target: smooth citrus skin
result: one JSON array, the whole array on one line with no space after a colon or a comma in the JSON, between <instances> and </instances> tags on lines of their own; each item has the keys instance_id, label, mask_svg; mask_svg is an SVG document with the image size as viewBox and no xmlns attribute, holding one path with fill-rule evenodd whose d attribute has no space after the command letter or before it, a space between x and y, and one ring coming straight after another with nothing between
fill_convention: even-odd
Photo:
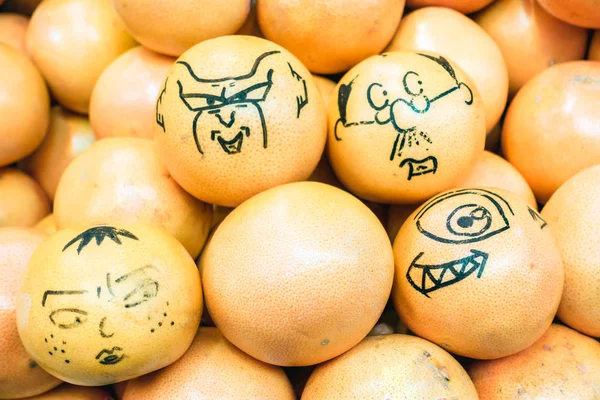
<instances>
[{"instance_id":1,"label":"smooth citrus skin","mask_svg":"<svg viewBox=\"0 0 600 400\"><path fill-rule=\"evenodd\" d=\"M552 15L571 24L587 28L600 29L600 8L596 0L538 0L540 5L546 9Z\"/></svg>"},{"instance_id":2,"label":"smooth citrus skin","mask_svg":"<svg viewBox=\"0 0 600 400\"><path fill-rule=\"evenodd\" d=\"M328 158L338 178L351 192L364 199L382 203L419 203L433 195L449 188L467 175L483 151L485 139L485 118L482 100L474 86L465 73L446 59L434 53L393 52L369 58L347 72L338 84L334 98L329 108Z\"/></svg>"},{"instance_id":3,"label":"smooth citrus skin","mask_svg":"<svg viewBox=\"0 0 600 400\"><path fill-rule=\"evenodd\" d=\"M156 101L168 72L176 59L158 54L139 46L127 51L119 57L102 72L92 92L89 115L91 124L98 138L121 136L128 136L152 138L155 117Z\"/></svg>"},{"instance_id":4,"label":"smooth citrus skin","mask_svg":"<svg viewBox=\"0 0 600 400\"><path fill-rule=\"evenodd\" d=\"M56 222L53 212L49 214L37 223L33 228L43 233L47 236L49 236L53 234L57 231Z\"/></svg>"},{"instance_id":5,"label":"smooth citrus skin","mask_svg":"<svg viewBox=\"0 0 600 400\"><path fill-rule=\"evenodd\" d=\"M19 162L19 167L28 173L38 181L51 201L53 201L58 183L65 169L72 160L96 140L95 134L87 118L67 110L59 106L54 106L51 111L50 125L42 143L31 155Z\"/></svg>"},{"instance_id":6,"label":"smooth citrus skin","mask_svg":"<svg viewBox=\"0 0 600 400\"><path fill-rule=\"evenodd\" d=\"M44 238L43 234L35 231L21 228L0 228L0 297L2 301L2 307L0 307L0 350L4 356L0 367L0 398L5 399L21 398L38 394L47 391L61 383L60 381L43 370L30 358L22 344L18 334L16 323L16 301L18 292L26 270L27 264L35 249Z\"/></svg>"},{"instance_id":7,"label":"smooth citrus skin","mask_svg":"<svg viewBox=\"0 0 600 400\"><path fill-rule=\"evenodd\" d=\"M396 271L392 299L401 319L412 332L441 346L452 353L478 359L492 359L511 355L529 346L539 339L552 322L558 308L564 281L564 272L559 250L549 225L545 224L541 217L517 195L498 189L488 188L453 189L433 198L422 206L403 224L394 241L394 251Z\"/></svg>"},{"instance_id":8,"label":"smooth citrus skin","mask_svg":"<svg viewBox=\"0 0 600 400\"><path fill-rule=\"evenodd\" d=\"M376 399L391 398L400 400L452 398L470 400L478 400L474 386L464 369L450 354L434 344L418 337L404 335L393 334L384 336L368 337L342 356L318 366L310 377L302 394L302 400L321 399Z\"/></svg>"},{"instance_id":9,"label":"smooth citrus skin","mask_svg":"<svg viewBox=\"0 0 600 400\"><path fill-rule=\"evenodd\" d=\"M322 98L307 69L287 50L267 40L255 37L238 35L222 37L205 41L195 46L182 55L171 69L157 103L156 122L154 126L155 136L162 160L174 179L191 195L210 203L233 208L254 195L277 185L304 180L310 176L322 155L326 139L326 112Z\"/></svg>"},{"instance_id":10,"label":"smooth citrus skin","mask_svg":"<svg viewBox=\"0 0 600 400\"><path fill-rule=\"evenodd\" d=\"M600 61L600 30L596 30L593 35L592 40L590 44L588 55L588 60Z\"/></svg>"},{"instance_id":11,"label":"smooth citrus skin","mask_svg":"<svg viewBox=\"0 0 600 400\"><path fill-rule=\"evenodd\" d=\"M200 398L209 399L243 398L248 399L295 399L291 384L281 368L261 362L244 353L231 344L216 328L200 327L190 348L180 360L163 370L135 379L128 384L123 400L135 400L139 399L154 400L164 399L166 393L171 398L183 400Z\"/></svg>"},{"instance_id":12,"label":"smooth citrus skin","mask_svg":"<svg viewBox=\"0 0 600 400\"><path fill-rule=\"evenodd\" d=\"M565 267L565 286L560 306L558 312L558 316L564 323L589 336L600 337L600 311L597 306L600 300L600 294L597 289L597 282L600 276L597 266L600 262L600 207L597 200L600 195L600 166L595 166L581 172L568 180L556 191L542 210L542 215L553 228Z\"/></svg>"},{"instance_id":13,"label":"smooth citrus skin","mask_svg":"<svg viewBox=\"0 0 600 400\"><path fill-rule=\"evenodd\" d=\"M99 386L134 378L167 366L182 356L192 341L198 326L203 305L199 274L194 262L182 245L162 229L151 225L134 224L113 226L102 225L83 230L71 229L60 230L42 243L35 251L28 265L24 283L17 300L17 325L22 342L33 359L48 372L70 383L87 386Z\"/></svg>"},{"instance_id":14,"label":"smooth citrus skin","mask_svg":"<svg viewBox=\"0 0 600 400\"><path fill-rule=\"evenodd\" d=\"M43 139L49 122L50 100L44 80L32 62L21 52L5 44L0 43L0 100L0 117L2 121L0 125L0 166L6 166L24 157L33 152Z\"/></svg>"},{"instance_id":15,"label":"smooth citrus skin","mask_svg":"<svg viewBox=\"0 0 600 400\"><path fill-rule=\"evenodd\" d=\"M600 344L594 340L564 326L553 323L543 336L530 347L512 356L490 361L476 361L469 365L468 370L478 392L480 399L493 400L522 398L563 400L578 399L593 399L597 397L600 383Z\"/></svg>"},{"instance_id":16,"label":"smooth citrus skin","mask_svg":"<svg viewBox=\"0 0 600 400\"><path fill-rule=\"evenodd\" d=\"M235 33L244 23L250 10L250 0L228 0L226 4L219 0L110 0L127 28L137 41L146 47L159 53L177 57L196 44L205 40Z\"/></svg>"},{"instance_id":17,"label":"smooth citrus skin","mask_svg":"<svg viewBox=\"0 0 600 400\"><path fill-rule=\"evenodd\" d=\"M43 218L50 213L50 204L43 190L36 181L26 174L19 170L14 168L2 168L0 171L0 227L32 227Z\"/></svg>"},{"instance_id":18,"label":"smooth citrus skin","mask_svg":"<svg viewBox=\"0 0 600 400\"><path fill-rule=\"evenodd\" d=\"M55 389L40 395L26 399L29 400L113 400L113 398L106 389L92 387L76 386L65 383Z\"/></svg>"},{"instance_id":19,"label":"smooth citrus skin","mask_svg":"<svg viewBox=\"0 0 600 400\"><path fill-rule=\"evenodd\" d=\"M259 26L266 38L288 49L301 60L311 72L325 74L343 72L370 56L380 53L390 41L398 25L404 9L404 0L338 0L325 2L314 0L283 1L275 0L261 0L257 2Z\"/></svg>"},{"instance_id":20,"label":"smooth citrus skin","mask_svg":"<svg viewBox=\"0 0 600 400\"><path fill-rule=\"evenodd\" d=\"M600 62L592 61L574 61L556 65L545 70L530 81L518 92L507 111L502 134L502 148L506 158L526 179L540 203L545 203L559 186L576 173L600 162L600 97L597 92L600 82Z\"/></svg>"},{"instance_id":21,"label":"smooth citrus skin","mask_svg":"<svg viewBox=\"0 0 600 400\"><path fill-rule=\"evenodd\" d=\"M134 41L125 31L112 7L109 0L44 0L37 8L32 16L27 34L27 48L32 58L46 80L55 99L63 106L77 112L87 114L92 90L99 76L108 65L123 52L135 45Z\"/></svg>"},{"instance_id":22,"label":"smooth citrus skin","mask_svg":"<svg viewBox=\"0 0 600 400\"><path fill-rule=\"evenodd\" d=\"M29 22L29 18L19 14L7 13L2 13L0 16L0 43L4 43L26 54L25 45L25 38L27 29Z\"/></svg>"},{"instance_id":23,"label":"smooth citrus skin","mask_svg":"<svg viewBox=\"0 0 600 400\"><path fill-rule=\"evenodd\" d=\"M562 62L583 59L586 52L588 35L587 30L564 22L547 13L535 0L498 0L475 17L475 21L495 40L501 50L507 65L509 76L509 89L511 97L529 80L548 67Z\"/></svg>"},{"instance_id":24,"label":"smooth citrus skin","mask_svg":"<svg viewBox=\"0 0 600 400\"><path fill-rule=\"evenodd\" d=\"M207 237L211 220L211 207L186 193L172 178L159 161L152 140L137 138L110 138L96 142L69 164L58 185L54 205L54 212L59 229L81 227L105 223L147 223L162 226L182 243L194 258L198 255Z\"/></svg>"},{"instance_id":25,"label":"smooth citrus skin","mask_svg":"<svg viewBox=\"0 0 600 400\"><path fill-rule=\"evenodd\" d=\"M299 182L274 188L255 196L232 211L219 226L203 254L201 266L207 308L214 322L226 338L243 351L258 359L275 365L292 366L312 365L332 358L348 350L362 340L376 323L389 297L393 274L393 262L390 242L377 217L359 200L338 188L315 182Z\"/></svg>"},{"instance_id":26,"label":"smooth citrus skin","mask_svg":"<svg viewBox=\"0 0 600 400\"><path fill-rule=\"evenodd\" d=\"M439 7L427 7L413 12L403 18L394 37L386 51L409 50L424 50L438 53L446 57L461 68L471 79L481 95L485 109L486 123L486 131L490 132L499 120L505 108L507 102L509 81L507 67L500 49L493 39L479 26L473 21L461 13L450 9Z\"/></svg>"},{"instance_id":27,"label":"smooth citrus skin","mask_svg":"<svg viewBox=\"0 0 600 400\"><path fill-rule=\"evenodd\" d=\"M413 9L431 6L445 7L453 9L464 14L469 14L482 9L495 0L406 0L406 7Z\"/></svg>"}]
</instances>

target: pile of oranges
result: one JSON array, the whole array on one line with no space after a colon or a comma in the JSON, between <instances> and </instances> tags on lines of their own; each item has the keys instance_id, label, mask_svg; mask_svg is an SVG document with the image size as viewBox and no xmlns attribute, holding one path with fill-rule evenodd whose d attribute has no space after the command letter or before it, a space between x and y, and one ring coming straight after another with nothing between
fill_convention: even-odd
<instances>
[{"instance_id":1,"label":"pile of oranges","mask_svg":"<svg viewBox=\"0 0 600 400\"><path fill-rule=\"evenodd\" d=\"M600 227L600 4L595 0L85 0L0 0L0 351L0 399L459 399L600 399Z\"/></svg>"}]
</instances>

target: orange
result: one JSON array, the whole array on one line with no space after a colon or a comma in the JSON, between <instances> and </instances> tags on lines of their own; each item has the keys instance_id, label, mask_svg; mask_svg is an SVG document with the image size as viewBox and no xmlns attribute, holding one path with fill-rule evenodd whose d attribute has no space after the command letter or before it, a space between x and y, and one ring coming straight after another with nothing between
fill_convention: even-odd
<instances>
[{"instance_id":1,"label":"orange","mask_svg":"<svg viewBox=\"0 0 600 400\"><path fill-rule=\"evenodd\" d=\"M592 339L561 325L553 324L543 336L530 347L512 356L490 361L476 361L469 365L468 370L481 399L551 399L555 400L590 399L597 398L600 381L600 344Z\"/></svg>"},{"instance_id":2,"label":"orange","mask_svg":"<svg viewBox=\"0 0 600 400\"><path fill-rule=\"evenodd\" d=\"M326 112L323 101L308 71L294 56L282 47L261 38L237 35L208 40L195 46L182 55L171 69L157 102L155 136L162 160L172 176L187 192L204 201L223 206L234 207L256 194L277 185L304 180L310 176L322 155L326 139Z\"/></svg>"},{"instance_id":3,"label":"orange","mask_svg":"<svg viewBox=\"0 0 600 400\"><path fill-rule=\"evenodd\" d=\"M235 399L295 399L291 384L281 368L261 362L244 353L231 344L216 328L200 327L190 348L179 361L160 371L135 379L128 384L123 400L135 400L139 399L152 400L164 399L166 395L174 399Z\"/></svg>"},{"instance_id":4,"label":"orange","mask_svg":"<svg viewBox=\"0 0 600 400\"><path fill-rule=\"evenodd\" d=\"M587 30L564 22L547 13L535 0L498 0L475 17L475 21L495 40L501 50L507 65L509 77L509 90L511 97L529 80L548 67L562 62L583 59L587 48Z\"/></svg>"},{"instance_id":5,"label":"orange","mask_svg":"<svg viewBox=\"0 0 600 400\"><path fill-rule=\"evenodd\" d=\"M465 188L481 186L497 188L505 190L516 194L532 208L537 211L537 202L531 189L523 177L511 164L501 157L488 151L484 151L481 157L467 177L456 186L458 188Z\"/></svg>"},{"instance_id":6,"label":"orange","mask_svg":"<svg viewBox=\"0 0 600 400\"><path fill-rule=\"evenodd\" d=\"M508 71L501 50L491 37L479 26L473 21L461 13L450 9L439 7L427 7L414 11L403 18L394 37L386 51L409 50L424 50L438 53L447 58L463 70L471 79L481 96L485 108L486 130L489 133L499 120L506 106L508 93Z\"/></svg>"},{"instance_id":7,"label":"orange","mask_svg":"<svg viewBox=\"0 0 600 400\"><path fill-rule=\"evenodd\" d=\"M418 337L393 334L383 336L369 337L341 356L318 366L311 375L302 394L302 400L321 399L402 399L406 400L419 399L445 399L478 400L474 385L461 365L448 353L436 345Z\"/></svg>"},{"instance_id":8,"label":"orange","mask_svg":"<svg viewBox=\"0 0 600 400\"><path fill-rule=\"evenodd\" d=\"M0 350L4 356L0 367L0 399L12 399L30 396L45 392L58 385L60 381L47 373L32 360L26 352L18 335L16 323L16 302L18 292L25 274L27 264L35 249L46 236L41 233L21 228L0 228L0 291L0 298L2 302L0 309Z\"/></svg>"},{"instance_id":9,"label":"orange","mask_svg":"<svg viewBox=\"0 0 600 400\"><path fill-rule=\"evenodd\" d=\"M4 43L26 54L25 43L25 38L27 29L29 22L29 18L19 14L7 13L2 13L0 16L0 43Z\"/></svg>"},{"instance_id":10,"label":"orange","mask_svg":"<svg viewBox=\"0 0 600 400\"><path fill-rule=\"evenodd\" d=\"M0 168L0 227L32 227L43 218L50 213L50 205L47 198L42 189L35 180L26 174L19 170L14 168Z\"/></svg>"},{"instance_id":11,"label":"orange","mask_svg":"<svg viewBox=\"0 0 600 400\"><path fill-rule=\"evenodd\" d=\"M404 10L404 0L339 0L324 2L317 0L282 1L276 0L259 0L257 4L259 25L265 37L291 51L312 73L328 74L346 71L361 61L382 51L393 36Z\"/></svg>"},{"instance_id":12,"label":"orange","mask_svg":"<svg viewBox=\"0 0 600 400\"><path fill-rule=\"evenodd\" d=\"M225 3L219 0L113 0L112 3L128 30L138 42L153 51L177 57L196 44L205 40L235 33L244 23L250 10L250 0L229 0Z\"/></svg>"},{"instance_id":13,"label":"orange","mask_svg":"<svg viewBox=\"0 0 600 400\"><path fill-rule=\"evenodd\" d=\"M407 7L412 9L430 6L437 6L450 8L465 14L469 14L484 8L495 0L406 0Z\"/></svg>"},{"instance_id":14,"label":"orange","mask_svg":"<svg viewBox=\"0 0 600 400\"><path fill-rule=\"evenodd\" d=\"M587 335L596 337L600 336L600 311L597 306L600 300L600 293L597 289L597 282L600 276L597 266L600 262L600 208L596 201L600 192L600 166L595 166L583 171L566 181L552 196L542 211L542 215L553 228L565 267L565 285L560 306L558 312L558 317L569 326Z\"/></svg>"},{"instance_id":15,"label":"orange","mask_svg":"<svg viewBox=\"0 0 600 400\"><path fill-rule=\"evenodd\" d=\"M211 207L187 194L172 178L159 161L151 140L139 138L112 138L101 140L95 143L69 164L58 185L54 205L54 212L58 228L74 228L106 223L147 223L161 226L182 243L194 258L198 255L207 237L211 220Z\"/></svg>"},{"instance_id":16,"label":"orange","mask_svg":"<svg viewBox=\"0 0 600 400\"><path fill-rule=\"evenodd\" d=\"M389 239L377 218L365 205L348 193L331 186L314 182L299 182L273 188L253 197L232 211L216 230L201 259L201 270L207 308L215 324L234 345L255 358L275 365L292 366L312 365L335 357L348 350L362 340L376 323L388 299L393 279L393 259Z\"/></svg>"},{"instance_id":17,"label":"orange","mask_svg":"<svg viewBox=\"0 0 600 400\"><path fill-rule=\"evenodd\" d=\"M600 61L600 30L596 30L593 34L592 40L590 44L588 55L588 60Z\"/></svg>"},{"instance_id":18,"label":"orange","mask_svg":"<svg viewBox=\"0 0 600 400\"><path fill-rule=\"evenodd\" d=\"M156 101L168 72L175 60L171 58L158 54L139 46L127 51L110 64L102 73L97 81L91 96L89 115L91 124L98 138L121 136L153 137L153 126L155 117Z\"/></svg>"},{"instance_id":19,"label":"orange","mask_svg":"<svg viewBox=\"0 0 600 400\"><path fill-rule=\"evenodd\" d=\"M576 173L588 167L600 163L600 120L600 97L597 92L600 81L600 62L592 61L574 61L556 65L545 70L527 83L517 94L508 109L504 123L502 135L502 148L506 158L526 179L540 203L545 203L559 186Z\"/></svg>"},{"instance_id":20,"label":"orange","mask_svg":"<svg viewBox=\"0 0 600 400\"><path fill-rule=\"evenodd\" d=\"M43 233L48 236L52 235L53 234L57 231L56 222L54 215L53 213L49 214L37 223L34 227L34 229L38 230L38 231Z\"/></svg>"},{"instance_id":21,"label":"orange","mask_svg":"<svg viewBox=\"0 0 600 400\"><path fill-rule=\"evenodd\" d=\"M70 162L80 153L92 144L96 139L95 134L87 118L69 111L59 106L55 106L51 110L49 128L40 146L29 156L19 162L19 166L38 181L51 201L54 199L55 194L58 183L64 171Z\"/></svg>"},{"instance_id":22,"label":"orange","mask_svg":"<svg viewBox=\"0 0 600 400\"><path fill-rule=\"evenodd\" d=\"M5 44L0 43L0 93L0 115L2 122L0 126L0 167L8 165L24 157L33 152L43 139L47 129L49 120L50 101L44 80L32 62L21 52Z\"/></svg>"},{"instance_id":23,"label":"orange","mask_svg":"<svg viewBox=\"0 0 600 400\"><path fill-rule=\"evenodd\" d=\"M335 93L336 83L329 79L328 78L313 74L312 76L315 83L324 101L325 107L327 109L332 100L335 101L334 97Z\"/></svg>"},{"instance_id":24,"label":"orange","mask_svg":"<svg viewBox=\"0 0 600 400\"><path fill-rule=\"evenodd\" d=\"M113 398L109 393L109 392L102 388L87 387L70 385L65 383L53 390L26 400L113 400Z\"/></svg>"},{"instance_id":25,"label":"orange","mask_svg":"<svg viewBox=\"0 0 600 400\"><path fill-rule=\"evenodd\" d=\"M24 346L34 361L51 374L69 383L87 386L99 386L134 378L167 366L182 356L192 342L200 320L203 302L199 274L194 262L182 245L162 229L151 225L127 224L115 226L102 225L83 230L68 229L60 230L40 244L29 261L23 285L17 299L17 327Z\"/></svg>"},{"instance_id":26,"label":"orange","mask_svg":"<svg viewBox=\"0 0 600 400\"><path fill-rule=\"evenodd\" d=\"M410 331L441 346L452 353L476 359L492 359L507 356L523 350L539 339L552 322L558 308L563 288L564 272L559 250L550 228L535 210L515 194L495 188L469 188L451 190L433 198L414 212L400 228L393 245L396 270L392 300L402 320Z\"/></svg>"},{"instance_id":27,"label":"orange","mask_svg":"<svg viewBox=\"0 0 600 400\"><path fill-rule=\"evenodd\" d=\"M355 195L370 201L384 203L419 203L433 195L451 187L467 175L483 151L485 139L485 117L482 99L466 74L443 56L431 53L391 52L365 60L346 73L337 85L337 93L329 108L328 158L339 180Z\"/></svg>"},{"instance_id":28,"label":"orange","mask_svg":"<svg viewBox=\"0 0 600 400\"><path fill-rule=\"evenodd\" d=\"M109 0L44 0L36 9L31 18L26 40L29 53L47 81L54 98L63 106L77 112L87 114L92 90L102 71L117 57L136 43L125 31L119 22Z\"/></svg>"},{"instance_id":29,"label":"orange","mask_svg":"<svg viewBox=\"0 0 600 400\"><path fill-rule=\"evenodd\" d=\"M596 0L538 0L540 5L546 9L552 15L571 24L587 28L592 28L596 29L600 28L600 8Z\"/></svg>"}]
</instances>

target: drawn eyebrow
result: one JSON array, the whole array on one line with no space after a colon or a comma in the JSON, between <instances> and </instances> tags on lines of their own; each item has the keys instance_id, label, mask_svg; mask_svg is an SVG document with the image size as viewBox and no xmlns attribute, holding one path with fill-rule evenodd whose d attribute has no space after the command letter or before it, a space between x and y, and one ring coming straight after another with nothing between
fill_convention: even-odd
<instances>
[{"instance_id":1,"label":"drawn eyebrow","mask_svg":"<svg viewBox=\"0 0 600 400\"><path fill-rule=\"evenodd\" d=\"M88 292L87 290L64 290L60 291L48 290L44 292L44 293L42 301L42 307L45 307L46 300L49 295L77 295L84 294Z\"/></svg>"}]
</instances>

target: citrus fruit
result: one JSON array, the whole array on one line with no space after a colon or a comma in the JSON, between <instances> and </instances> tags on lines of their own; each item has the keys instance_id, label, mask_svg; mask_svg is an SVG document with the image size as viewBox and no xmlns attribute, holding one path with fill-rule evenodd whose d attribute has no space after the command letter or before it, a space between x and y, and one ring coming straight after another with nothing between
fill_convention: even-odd
<instances>
[{"instance_id":1,"label":"citrus fruit","mask_svg":"<svg viewBox=\"0 0 600 400\"><path fill-rule=\"evenodd\" d=\"M32 227L43 218L50 213L50 204L43 190L36 181L26 174L15 168L0 168L0 227Z\"/></svg>"}]
</instances>

